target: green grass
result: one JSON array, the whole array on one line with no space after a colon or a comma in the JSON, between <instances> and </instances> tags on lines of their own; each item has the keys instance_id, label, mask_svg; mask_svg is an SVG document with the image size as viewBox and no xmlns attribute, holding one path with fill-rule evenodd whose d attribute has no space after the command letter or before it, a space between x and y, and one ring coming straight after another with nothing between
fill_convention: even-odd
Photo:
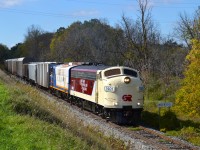
<instances>
[{"instance_id":1,"label":"green grass","mask_svg":"<svg viewBox=\"0 0 200 150\"><path fill-rule=\"evenodd\" d=\"M1 137L0 142L0 149L89 149L89 147L87 147L87 143L83 141L77 137L73 136L69 131L65 131L59 127L55 125L46 123L26 116L7 116L1 123L0 129L1 127L0 134Z\"/></svg>"},{"instance_id":2,"label":"green grass","mask_svg":"<svg viewBox=\"0 0 200 150\"><path fill-rule=\"evenodd\" d=\"M12 109L11 100L12 102L12 97L13 96L9 95L9 92L4 85L3 85L0 80L0 138L0 149L36 149L91 149L87 145L86 141L85 141L78 137L73 135L69 130L64 129L59 126L55 124L50 124L50 123L39 120L37 118L28 116L29 115L20 115L15 113Z\"/></svg>"},{"instance_id":3,"label":"green grass","mask_svg":"<svg viewBox=\"0 0 200 150\"><path fill-rule=\"evenodd\" d=\"M138 127L129 127L128 129L132 131L140 131L142 129Z\"/></svg>"}]
</instances>

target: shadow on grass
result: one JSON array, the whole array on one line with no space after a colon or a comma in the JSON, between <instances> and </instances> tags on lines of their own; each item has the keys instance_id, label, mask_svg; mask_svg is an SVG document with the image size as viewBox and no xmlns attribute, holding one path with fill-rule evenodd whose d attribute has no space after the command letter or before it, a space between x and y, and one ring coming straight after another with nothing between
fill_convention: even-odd
<instances>
[{"instance_id":1,"label":"shadow on grass","mask_svg":"<svg viewBox=\"0 0 200 150\"><path fill-rule=\"evenodd\" d=\"M200 128L200 123L196 123L190 120L185 120L187 121L181 120L179 120L176 115L176 114L170 111L165 112L165 113L163 116L159 116L157 113L153 113L145 111L142 114L142 125L156 129L160 129L159 130L163 129L167 131L174 130L179 130L183 128L184 127L189 127Z\"/></svg>"}]
</instances>

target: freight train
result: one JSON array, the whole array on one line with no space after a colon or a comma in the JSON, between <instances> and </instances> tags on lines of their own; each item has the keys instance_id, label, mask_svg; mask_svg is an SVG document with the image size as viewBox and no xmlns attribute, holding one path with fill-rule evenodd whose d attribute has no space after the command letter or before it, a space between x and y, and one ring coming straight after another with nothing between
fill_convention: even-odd
<instances>
[{"instance_id":1,"label":"freight train","mask_svg":"<svg viewBox=\"0 0 200 150\"><path fill-rule=\"evenodd\" d=\"M138 71L134 69L128 67L120 66L107 66L100 64L95 63L73 62L68 63L46 62L34 62L30 59L23 57L24 58L9 59L5 61L5 69L12 74L24 79L33 84L50 91L51 93L71 102L78 105L83 108L93 112L115 123L120 124L133 124L137 123L140 119L141 113L143 109L143 94L144 88Z\"/></svg>"}]
</instances>

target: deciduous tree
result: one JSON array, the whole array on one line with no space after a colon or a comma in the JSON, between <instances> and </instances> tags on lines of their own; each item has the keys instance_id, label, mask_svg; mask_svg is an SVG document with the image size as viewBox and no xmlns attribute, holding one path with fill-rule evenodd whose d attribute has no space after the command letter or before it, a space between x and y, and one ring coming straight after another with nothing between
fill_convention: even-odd
<instances>
[{"instance_id":1,"label":"deciduous tree","mask_svg":"<svg viewBox=\"0 0 200 150\"><path fill-rule=\"evenodd\" d=\"M127 45L125 51L124 50L126 62L125 64L135 68L139 70L141 73L145 83L146 82L147 82L149 75L150 77L150 73L152 66L152 62L153 62L152 58L152 53L156 46L160 44L160 34L158 29L155 24L152 20L151 13L151 9L149 5L149 1L147 0L138 0L139 9L139 13L138 17L135 21L128 18L123 15L122 18L122 29L124 30L126 39L127 41Z\"/></svg>"},{"instance_id":2,"label":"deciduous tree","mask_svg":"<svg viewBox=\"0 0 200 150\"><path fill-rule=\"evenodd\" d=\"M106 22L96 19L90 19L92 20L81 22L76 22L71 25L67 28L56 32L53 39L51 43L51 52L54 57L56 61L76 61L97 62L101 62L107 64L115 64L115 65L120 63L120 56L119 54L114 52L118 52L118 49L121 49L121 44L118 44L122 42L120 42L123 38L123 34L122 30L113 28L114 27L109 26Z\"/></svg>"},{"instance_id":3,"label":"deciduous tree","mask_svg":"<svg viewBox=\"0 0 200 150\"><path fill-rule=\"evenodd\" d=\"M197 40L193 40L192 45L192 49L189 54L188 53L187 59L189 63L184 74L185 76L185 78L183 80L181 88L177 91L176 96L176 110L181 113L190 117L200 117L200 74L200 41L196 39Z\"/></svg>"},{"instance_id":4,"label":"deciduous tree","mask_svg":"<svg viewBox=\"0 0 200 150\"><path fill-rule=\"evenodd\" d=\"M2 44L0 44L0 63L1 63L6 59L8 58L8 51L9 53L8 49L9 51L8 47Z\"/></svg>"}]
</instances>

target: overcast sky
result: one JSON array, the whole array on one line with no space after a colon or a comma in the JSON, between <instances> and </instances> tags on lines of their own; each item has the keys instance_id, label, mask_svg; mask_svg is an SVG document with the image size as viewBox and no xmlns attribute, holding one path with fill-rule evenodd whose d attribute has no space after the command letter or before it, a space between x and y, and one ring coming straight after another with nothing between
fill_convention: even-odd
<instances>
[{"instance_id":1,"label":"overcast sky","mask_svg":"<svg viewBox=\"0 0 200 150\"><path fill-rule=\"evenodd\" d=\"M1 20L0 33L0 43L8 46L9 48L19 43L24 41L24 37L27 32L28 27L32 25L38 26L44 30L50 32L54 32L60 27L67 27L71 24L76 21L82 21L89 20L94 18L101 19L106 19L110 25L114 26L120 23L122 14L130 18L135 19L138 14L138 6L136 0L74 0L0 0L0 16ZM156 24L163 35L167 35L172 32L175 25L178 20L179 14L185 12L192 16L194 12L200 5L200 0L150 0L150 5L152 9L152 17Z\"/></svg>"}]
</instances>

